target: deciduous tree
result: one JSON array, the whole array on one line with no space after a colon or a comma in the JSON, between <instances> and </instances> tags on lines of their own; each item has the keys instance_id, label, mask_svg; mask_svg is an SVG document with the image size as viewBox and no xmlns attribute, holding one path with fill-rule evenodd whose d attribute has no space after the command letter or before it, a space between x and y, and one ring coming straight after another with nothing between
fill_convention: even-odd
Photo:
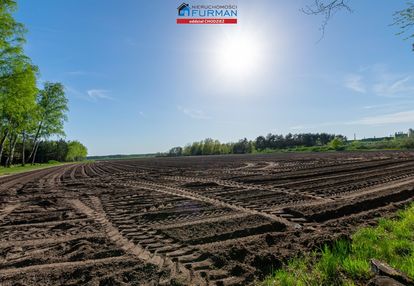
<instances>
[{"instance_id":1,"label":"deciduous tree","mask_svg":"<svg viewBox=\"0 0 414 286\"><path fill-rule=\"evenodd\" d=\"M82 144L78 141L70 141L68 144L68 150L66 158L66 161L80 161L86 159L87 153L87 148Z\"/></svg>"},{"instance_id":2,"label":"deciduous tree","mask_svg":"<svg viewBox=\"0 0 414 286\"><path fill-rule=\"evenodd\" d=\"M65 134L63 129L64 123L67 119L68 101L65 95L64 88L61 83L56 83L46 82L43 89L38 94L37 102L38 106L37 113L38 111L38 116L37 128L35 132L33 140L34 144L28 159L32 159L32 163L34 162L40 138L46 139L53 135L59 135L64 136Z\"/></svg>"}]
</instances>

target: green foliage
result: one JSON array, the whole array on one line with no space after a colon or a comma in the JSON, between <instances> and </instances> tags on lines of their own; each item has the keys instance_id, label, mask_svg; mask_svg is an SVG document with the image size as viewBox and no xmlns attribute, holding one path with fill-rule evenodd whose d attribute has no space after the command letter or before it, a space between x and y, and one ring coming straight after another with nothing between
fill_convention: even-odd
<instances>
[{"instance_id":1,"label":"green foliage","mask_svg":"<svg viewBox=\"0 0 414 286\"><path fill-rule=\"evenodd\" d=\"M292 134L290 133L285 136L281 135L273 134L269 133L266 137L262 136L257 137L255 141L255 146L258 151L262 151L268 149L272 150L283 149L298 148L307 147L324 146L328 144L328 142L334 139L336 135L332 134L322 133L318 133L314 134L310 133ZM345 137L341 135L336 136L346 141Z\"/></svg>"},{"instance_id":2,"label":"green foliage","mask_svg":"<svg viewBox=\"0 0 414 286\"><path fill-rule=\"evenodd\" d=\"M65 95L64 88L61 83L56 83L46 82L44 85L44 89L39 92L37 100L38 105L39 121L38 125L40 130L40 137L47 138L52 135L59 135L64 136L63 125L67 118L66 112L68 111L68 101Z\"/></svg>"},{"instance_id":3,"label":"green foliage","mask_svg":"<svg viewBox=\"0 0 414 286\"><path fill-rule=\"evenodd\" d=\"M68 142L65 141L61 139L62 140L54 141L43 141L39 143L36 159L37 162L42 163L48 162L51 160L62 162L66 161L66 157L68 152Z\"/></svg>"},{"instance_id":4,"label":"green foliage","mask_svg":"<svg viewBox=\"0 0 414 286\"><path fill-rule=\"evenodd\" d=\"M381 260L406 273L409 277L414 278L414 204L405 210L400 212L398 219L394 220L386 219L381 219L377 227L362 228L353 235L351 241L341 240L334 242L332 246L325 246L318 252L311 253L307 255L293 259L282 269L278 270L264 281L264 285L281 285L285 286L296 285L354 285L353 281L363 285L372 277L369 262L373 258Z\"/></svg>"},{"instance_id":5,"label":"green foliage","mask_svg":"<svg viewBox=\"0 0 414 286\"><path fill-rule=\"evenodd\" d=\"M40 143L40 139L46 139L53 135L64 136L63 124L67 120L68 102L64 92L63 84L46 82L43 90L38 91L36 82L38 73L37 67L33 65L29 57L24 54L23 49L25 29L23 25L15 20L12 14L16 9L16 0L0 0L0 7L0 163L10 166L17 160L15 154L19 155L23 166L28 157L31 157L33 163L37 161L46 162L52 160L64 161L68 150L64 149L66 142L60 142L52 155L49 150L55 150L47 144L55 144L48 141ZM74 157L76 160L84 157L85 150L76 149ZM26 154L27 147L32 148L30 154ZM40 154L36 156L39 148Z\"/></svg>"},{"instance_id":6,"label":"green foliage","mask_svg":"<svg viewBox=\"0 0 414 286\"><path fill-rule=\"evenodd\" d=\"M175 147L169 150L171 151L168 152L168 156L173 157L182 156L183 152L183 148L181 147Z\"/></svg>"},{"instance_id":7,"label":"green foliage","mask_svg":"<svg viewBox=\"0 0 414 286\"><path fill-rule=\"evenodd\" d=\"M348 147L349 150L360 150L367 149L369 148L365 145L361 143L363 142L359 141L355 140L356 141L352 141Z\"/></svg>"},{"instance_id":8,"label":"green foliage","mask_svg":"<svg viewBox=\"0 0 414 286\"><path fill-rule=\"evenodd\" d=\"M351 142L351 143L344 146L345 150L351 150L349 151L358 150L395 150L414 149L414 137L403 137L401 138L383 138L379 140L356 140Z\"/></svg>"},{"instance_id":9,"label":"green foliage","mask_svg":"<svg viewBox=\"0 0 414 286\"><path fill-rule=\"evenodd\" d=\"M4 119L11 121L15 124L19 124L14 120L21 120L22 114L25 110L34 100L36 86L35 81L34 69L30 63L30 59L23 54L22 45L24 42L24 30L23 25L15 21L12 15L16 8L16 2L11 0L2 0L0 3L0 107L2 124Z\"/></svg>"},{"instance_id":10,"label":"green foliage","mask_svg":"<svg viewBox=\"0 0 414 286\"><path fill-rule=\"evenodd\" d=\"M316 265L315 269L320 273L320 277L323 281L330 282L329 284L334 284L334 283L338 278L338 274L337 270L338 266L341 262L341 258L342 253L336 253L335 249L336 248L332 249L326 245L325 245L323 249L322 248L321 256L319 260L316 264Z\"/></svg>"},{"instance_id":11,"label":"green foliage","mask_svg":"<svg viewBox=\"0 0 414 286\"><path fill-rule=\"evenodd\" d=\"M302 285L300 286L311 285L305 283L310 282L311 277L309 276L308 265L310 264L311 258L310 256L307 257L298 257L290 260L285 269L283 269L276 271L274 277L270 277L270 278L266 280L264 284L269 286L274 285L288 286L291 285Z\"/></svg>"},{"instance_id":12,"label":"green foliage","mask_svg":"<svg viewBox=\"0 0 414 286\"><path fill-rule=\"evenodd\" d=\"M192 144L188 144L182 148L181 155L185 156L206 155L232 154L234 144L230 143L221 143L217 140L215 140L208 138L204 140L199 142L193 142ZM175 147L169 151L169 156L175 156L179 147Z\"/></svg>"},{"instance_id":13,"label":"green foliage","mask_svg":"<svg viewBox=\"0 0 414 286\"><path fill-rule=\"evenodd\" d=\"M36 68L23 58L19 58L9 62L8 70L4 71L0 79L0 87L1 115L3 118L3 124L7 124L15 128L25 124L29 118L33 118L34 114L33 113L36 107L35 98L37 90L36 85Z\"/></svg>"},{"instance_id":14,"label":"green foliage","mask_svg":"<svg viewBox=\"0 0 414 286\"><path fill-rule=\"evenodd\" d=\"M355 249L361 257L374 257L378 259L383 260L390 264L390 265L407 273L410 277L414 278L414 237L413 233L414 229L414 206L411 206L410 208L400 213L399 220L380 220L378 227L371 229L363 229L357 232L353 237Z\"/></svg>"},{"instance_id":15,"label":"green foliage","mask_svg":"<svg viewBox=\"0 0 414 286\"><path fill-rule=\"evenodd\" d=\"M208 138L202 141L194 142L183 147L174 147L165 155L170 156L184 156L207 155L230 154L261 153L290 152L315 152L338 151L375 150L395 150L414 149L414 137L407 136L398 138L377 138L348 141L345 136L322 133L311 134L310 132L303 134L287 134L286 136L280 135L268 134L266 137L260 136L253 141L244 138L235 143L220 143L219 141Z\"/></svg>"},{"instance_id":16,"label":"green foliage","mask_svg":"<svg viewBox=\"0 0 414 286\"><path fill-rule=\"evenodd\" d=\"M414 138L412 137L406 137L408 138L403 138L399 140L394 140L397 142L395 142L398 147L396 148L407 149L414 149Z\"/></svg>"},{"instance_id":17,"label":"green foliage","mask_svg":"<svg viewBox=\"0 0 414 286\"><path fill-rule=\"evenodd\" d=\"M78 141L70 141L68 144L68 152L66 157L66 161L70 161L68 162L75 161L81 161L86 159L87 153L87 148L82 144Z\"/></svg>"},{"instance_id":18,"label":"green foliage","mask_svg":"<svg viewBox=\"0 0 414 286\"><path fill-rule=\"evenodd\" d=\"M35 163L41 163L43 164L51 162L66 162L69 146L68 148L70 142L61 139L59 140L44 140L38 143L38 148ZM22 142L17 142L16 147L15 158L12 164L16 164L21 162L22 158ZM26 143L27 148L26 149L26 157L28 156L28 152L31 148L34 142L30 141Z\"/></svg>"},{"instance_id":19,"label":"green foliage","mask_svg":"<svg viewBox=\"0 0 414 286\"><path fill-rule=\"evenodd\" d=\"M233 145L232 149L232 153L235 154L242 154L251 153L254 151L254 147L253 142L249 141L245 138L241 140Z\"/></svg>"},{"instance_id":20,"label":"green foliage","mask_svg":"<svg viewBox=\"0 0 414 286\"><path fill-rule=\"evenodd\" d=\"M13 54L22 54L22 45L25 41L24 36L25 30L23 24L19 23L13 18L12 13L17 9L16 1L12 0L1 0L0 3L0 67L6 61L7 57Z\"/></svg>"},{"instance_id":21,"label":"green foliage","mask_svg":"<svg viewBox=\"0 0 414 286\"><path fill-rule=\"evenodd\" d=\"M358 279L367 280L369 279L371 275L369 262L366 260L348 256L342 262L343 271L344 271L346 275L350 277L352 279Z\"/></svg>"},{"instance_id":22,"label":"green foliage","mask_svg":"<svg viewBox=\"0 0 414 286\"><path fill-rule=\"evenodd\" d=\"M180 156L180 154L184 156L207 155L232 154L263 153L272 153L276 151L312 151L310 152L326 151L330 150L326 144L336 136L334 135L324 133L316 134L307 133L305 134L287 134L286 136L280 135L268 134L266 137L262 136L257 137L254 141L249 140L246 138L242 139L235 143L220 143L219 141L208 138L202 141L194 142L183 147L174 147L165 155L170 156ZM345 142L346 138L341 134L336 137Z\"/></svg>"},{"instance_id":23,"label":"green foliage","mask_svg":"<svg viewBox=\"0 0 414 286\"><path fill-rule=\"evenodd\" d=\"M334 139L330 141L328 145L330 145L328 146L334 150L339 151L344 150L344 141L339 137L335 137Z\"/></svg>"}]
</instances>

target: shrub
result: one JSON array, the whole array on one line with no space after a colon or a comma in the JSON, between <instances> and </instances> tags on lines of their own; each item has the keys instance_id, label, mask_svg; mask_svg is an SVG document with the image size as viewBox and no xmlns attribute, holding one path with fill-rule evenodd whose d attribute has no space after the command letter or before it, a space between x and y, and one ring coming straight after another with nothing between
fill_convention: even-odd
<instances>
[{"instance_id":1,"label":"shrub","mask_svg":"<svg viewBox=\"0 0 414 286\"><path fill-rule=\"evenodd\" d=\"M335 138L329 142L328 146L334 150L341 151L339 150L343 150L345 149L344 142L339 138L337 137Z\"/></svg>"}]
</instances>

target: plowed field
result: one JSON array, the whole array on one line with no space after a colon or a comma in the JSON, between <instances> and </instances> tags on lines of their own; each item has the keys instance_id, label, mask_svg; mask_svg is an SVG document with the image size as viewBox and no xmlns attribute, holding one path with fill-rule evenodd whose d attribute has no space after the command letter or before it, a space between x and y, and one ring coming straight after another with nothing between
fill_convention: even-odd
<instances>
[{"instance_id":1,"label":"plowed field","mask_svg":"<svg viewBox=\"0 0 414 286\"><path fill-rule=\"evenodd\" d=\"M339 237L349 235L358 227L375 223L380 216L387 216L414 199L414 152L369 152L364 153L335 153L255 155L166 158L108 161L67 165L10 176L0 177L0 285L175 285L246 285L262 278L286 259Z\"/></svg>"}]
</instances>

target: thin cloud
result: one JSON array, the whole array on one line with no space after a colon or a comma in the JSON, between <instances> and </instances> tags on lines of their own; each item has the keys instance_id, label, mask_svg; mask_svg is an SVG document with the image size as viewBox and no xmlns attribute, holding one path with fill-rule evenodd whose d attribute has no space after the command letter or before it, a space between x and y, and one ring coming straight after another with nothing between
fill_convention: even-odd
<instances>
[{"instance_id":1,"label":"thin cloud","mask_svg":"<svg viewBox=\"0 0 414 286\"><path fill-rule=\"evenodd\" d=\"M414 110L407 110L403 111L378 115L368 116L352 121L340 121L332 122L316 123L312 125L300 125L291 127L291 129L296 130L312 129L324 127L335 126L337 127L343 125L356 125L377 126L390 124L413 123L414 125Z\"/></svg>"},{"instance_id":2,"label":"thin cloud","mask_svg":"<svg viewBox=\"0 0 414 286\"><path fill-rule=\"evenodd\" d=\"M70 94L75 97L80 99L85 100L92 102L95 102L102 99L105 100L114 100L114 98L109 95L110 91L109 90L99 89L91 89L86 91L80 91L75 88L66 85L65 89L68 94Z\"/></svg>"},{"instance_id":3,"label":"thin cloud","mask_svg":"<svg viewBox=\"0 0 414 286\"><path fill-rule=\"evenodd\" d=\"M210 119L210 117L205 114L204 111L200 110L186 108L181 106L177 106L177 109L186 115L192 118L197 119Z\"/></svg>"},{"instance_id":4,"label":"thin cloud","mask_svg":"<svg viewBox=\"0 0 414 286\"><path fill-rule=\"evenodd\" d=\"M113 100L113 98L107 94L111 93L110 92L110 91L102 89L91 89L87 91L87 96L88 94L89 98L95 101L102 99Z\"/></svg>"},{"instance_id":5,"label":"thin cloud","mask_svg":"<svg viewBox=\"0 0 414 286\"><path fill-rule=\"evenodd\" d=\"M393 80L393 81L375 84L373 87L374 92L377 94L385 96L400 95L414 95L414 76L406 76L406 77Z\"/></svg>"},{"instance_id":6,"label":"thin cloud","mask_svg":"<svg viewBox=\"0 0 414 286\"><path fill-rule=\"evenodd\" d=\"M414 96L414 74L390 72L385 65L374 65L373 66L361 68L358 72L346 75L344 79L344 86L353 91L360 93L370 93L384 97L401 97L401 98Z\"/></svg>"},{"instance_id":7,"label":"thin cloud","mask_svg":"<svg viewBox=\"0 0 414 286\"><path fill-rule=\"evenodd\" d=\"M414 110L408 110L410 111L405 111L387 114L381 115L364 117L358 120L350 122L347 123L349 124L354 125L384 125L388 124L405 123L414 123Z\"/></svg>"},{"instance_id":8,"label":"thin cloud","mask_svg":"<svg viewBox=\"0 0 414 286\"><path fill-rule=\"evenodd\" d=\"M392 100L394 101L382 104L376 104L363 106L362 108L366 110L372 110L381 111L384 113L390 113L404 110L408 110L406 109L414 107L414 101L412 100Z\"/></svg>"},{"instance_id":9,"label":"thin cloud","mask_svg":"<svg viewBox=\"0 0 414 286\"><path fill-rule=\"evenodd\" d=\"M354 91L361 93L366 93L366 88L363 82L363 77L359 75L355 74L351 74L347 75L344 81L345 81L345 87L346 87Z\"/></svg>"}]
</instances>

